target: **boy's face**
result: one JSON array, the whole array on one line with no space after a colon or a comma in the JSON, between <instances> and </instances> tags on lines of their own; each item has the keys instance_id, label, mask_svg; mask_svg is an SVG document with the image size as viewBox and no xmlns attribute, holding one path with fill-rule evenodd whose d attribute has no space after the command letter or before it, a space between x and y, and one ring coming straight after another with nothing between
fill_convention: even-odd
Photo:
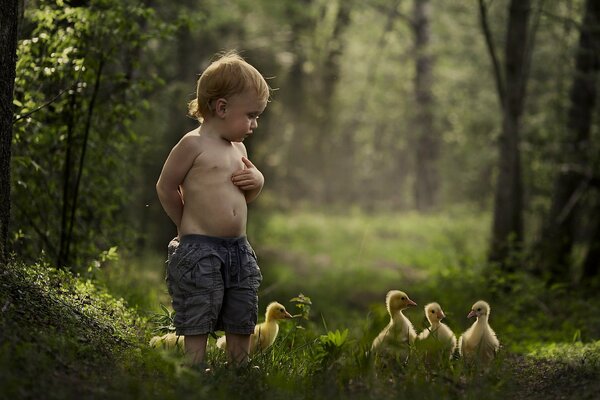
<instances>
[{"instance_id":1,"label":"boy's face","mask_svg":"<svg viewBox=\"0 0 600 400\"><path fill-rule=\"evenodd\" d=\"M258 125L257 120L266 107L266 102L261 100L254 91L248 91L233 96L226 100L224 105L223 114L224 129L222 133L223 138L232 142L241 142L247 137L251 135Z\"/></svg>"}]
</instances>

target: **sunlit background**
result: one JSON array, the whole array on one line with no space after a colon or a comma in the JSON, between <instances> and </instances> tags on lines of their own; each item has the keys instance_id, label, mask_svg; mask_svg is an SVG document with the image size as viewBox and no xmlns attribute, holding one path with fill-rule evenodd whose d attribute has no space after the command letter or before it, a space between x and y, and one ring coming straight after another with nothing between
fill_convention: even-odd
<instances>
[{"instance_id":1,"label":"sunlit background","mask_svg":"<svg viewBox=\"0 0 600 400\"><path fill-rule=\"evenodd\" d=\"M526 271L544 280L570 284L597 277L598 194L592 182L598 170L598 119L590 119L586 152L564 156L570 139L569 110L583 107L569 93L574 82L584 1L533 2L523 40L507 37L507 2L370 0L366 1L276 0L123 2L27 1L20 31L15 96L16 119L13 138L11 244L22 261L41 260L102 279L130 301L150 310L169 303L163 279L166 246L176 229L164 213L155 193L155 184L170 148L198 122L186 116L187 103L194 98L196 78L219 52L235 49L269 79L273 95L255 133L245 141L251 161L266 175L264 191L250 207L248 235L259 256L265 279L262 289L263 298L285 301L303 290L317 300L316 309L343 317L343 309L365 314L371 304L382 302L387 289L411 286L426 299L425 281L461 271L495 275L501 288L507 275L492 274L488 256L498 237L503 240L500 272ZM558 173L572 167L591 173L562 209L570 220L570 247L560 253L572 268L542 266L535 256L545 224L551 219ZM509 65L512 48L523 49L522 72L516 84ZM510 133L518 143L505 154L519 163L503 165L502 150ZM462 301L460 313L475 293L493 296L489 286L472 288ZM517 131L506 131L512 111L520 101ZM518 168L506 185L502 173L518 164ZM428 297L452 298L459 295L441 291ZM138 299L129 285L140 285ZM507 186L511 191L508 198L499 195ZM504 92L514 96L503 106Z\"/></svg>"}]
</instances>

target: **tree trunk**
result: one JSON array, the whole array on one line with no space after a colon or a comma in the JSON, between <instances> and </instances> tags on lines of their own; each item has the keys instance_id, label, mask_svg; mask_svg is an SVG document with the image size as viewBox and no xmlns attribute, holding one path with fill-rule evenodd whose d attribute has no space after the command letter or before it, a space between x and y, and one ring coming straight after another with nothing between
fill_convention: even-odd
<instances>
[{"instance_id":1,"label":"tree trunk","mask_svg":"<svg viewBox=\"0 0 600 400\"><path fill-rule=\"evenodd\" d=\"M294 57L285 81L286 90L281 93L282 104L286 104L292 113L289 117L291 131L286 158L290 161L279 178L287 200L292 201L298 198L306 197L314 192L313 183L308 181L306 176L313 176L317 163L310 148L311 144L315 139L308 134L312 131L313 115L310 102L306 99L314 98L304 66L307 61L307 52L303 44L303 35L313 30L316 22L313 15L308 12L313 6L313 0L302 0L285 4L285 17L290 23L290 34L289 46L293 53ZM306 172L295 166L304 165Z\"/></svg>"},{"instance_id":2,"label":"tree trunk","mask_svg":"<svg viewBox=\"0 0 600 400\"><path fill-rule=\"evenodd\" d=\"M10 169L12 134L13 108L13 94L16 71L16 55L19 13L18 0L9 0L3 2L0 12L0 265L5 265L9 256L8 238L10 215Z\"/></svg>"},{"instance_id":3,"label":"tree trunk","mask_svg":"<svg viewBox=\"0 0 600 400\"><path fill-rule=\"evenodd\" d=\"M416 138L415 169L416 174L414 191L416 208L420 211L430 211L436 206L439 186L438 163L440 142L439 136L435 130L433 107L432 75L433 61L429 47L430 39L430 19L431 5L429 0L414 0L414 18L413 27L415 38L415 55L416 59L414 85L414 90L416 105L415 126L417 134Z\"/></svg>"},{"instance_id":4,"label":"tree trunk","mask_svg":"<svg viewBox=\"0 0 600 400\"><path fill-rule=\"evenodd\" d=\"M323 132L322 138L317 144L315 151L322 165L322 171L327 183L323 186L322 202L326 204L334 203L339 196L350 197L347 183L352 177L342 175L340 180L340 173L350 174L352 170L353 146L353 130L340 132L340 136L336 135L335 118L332 116L337 115L335 100L336 89L340 80L340 59L344 50L343 34L350 23L350 15L353 2L344 0L340 4L332 34L329 40L330 44L325 57L319 97L321 102L319 107L321 111L318 116L318 125Z\"/></svg>"},{"instance_id":5,"label":"tree trunk","mask_svg":"<svg viewBox=\"0 0 600 400\"><path fill-rule=\"evenodd\" d=\"M595 207L592 208L592 212L595 216L595 224L593 228L593 231L589 239L589 244L588 251L583 263L583 269L581 282L585 282L586 284L593 280L600 284L599 278L600 276L600 198L595 198Z\"/></svg>"},{"instance_id":6,"label":"tree trunk","mask_svg":"<svg viewBox=\"0 0 600 400\"><path fill-rule=\"evenodd\" d=\"M564 281L568 279L569 258L574 243L577 216L582 210L582 200L592 178L586 171L590 169L592 161L589 154L592 117L595 109L597 79L600 68L600 3L595 0L587 0L586 2L578 49L575 62L575 69L570 96L570 106L567 119L566 134L566 142L563 148L564 159L555 181L551 208L547 219L539 249L541 273L547 275L550 281ZM593 241L589 248L591 252L598 251ZM593 274L593 269L588 265L587 274Z\"/></svg>"},{"instance_id":7,"label":"tree trunk","mask_svg":"<svg viewBox=\"0 0 600 400\"><path fill-rule=\"evenodd\" d=\"M520 121L523 110L526 88L528 64L527 59L528 42L532 40L528 33L528 25L530 9L530 0L511 0L509 7L509 16L505 47L505 63L504 67L505 79L504 96L501 95L503 118L502 130L499 140L499 168L496 186L491 247L489 257L490 261L501 263L507 270L511 269L505 262L509 257L512 250L520 248L523 240L523 195L520 154Z\"/></svg>"}]
</instances>

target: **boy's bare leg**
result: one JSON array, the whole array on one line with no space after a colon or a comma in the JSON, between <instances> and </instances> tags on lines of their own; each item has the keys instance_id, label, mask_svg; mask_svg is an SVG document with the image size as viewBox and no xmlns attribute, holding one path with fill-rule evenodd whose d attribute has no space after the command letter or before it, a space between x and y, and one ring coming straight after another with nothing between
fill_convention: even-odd
<instances>
[{"instance_id":1,"label":"boy's bare leg","mask_svg":"<svg viewBox=\"0 0 600 400\"><path fill-rule=\"evenodd\" d=\"M250 335L245 335L229 333L226 333L226 337L228 357L231 363L236 366L242 366L246 365L248 361L248 357L250 349Z\"/></svg>"},{"instance_id":2,"label":"boy's bare leg","mask_svg":"<svg viewBox=\"0 0 600 400\"><path fill-rule=\"evenodd\" d=\"M196 366L201 365L204 361L205 355L208 335L191 335L185 336L185 353L187 361L190 366Z\"/></svg>"}]
</instances>

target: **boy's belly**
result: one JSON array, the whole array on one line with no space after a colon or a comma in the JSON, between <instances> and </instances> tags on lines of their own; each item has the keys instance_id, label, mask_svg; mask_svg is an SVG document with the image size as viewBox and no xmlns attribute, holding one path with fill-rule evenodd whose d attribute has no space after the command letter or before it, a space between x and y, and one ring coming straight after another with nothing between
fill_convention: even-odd
<instances>
[{"instance_id":1,"label":"boy's belly","mask_svg":"<svg viewBox=\"0 0 600 400\"><path fill-rule=\"evenodd\" d=\"M184 193L184 210L180 230L180 235L193 234L199 234L220 237L238 237L246 234L247 206L243 192L233 185L219 188L206 188L195 193Z\"/></svg>"}]
</instances>

